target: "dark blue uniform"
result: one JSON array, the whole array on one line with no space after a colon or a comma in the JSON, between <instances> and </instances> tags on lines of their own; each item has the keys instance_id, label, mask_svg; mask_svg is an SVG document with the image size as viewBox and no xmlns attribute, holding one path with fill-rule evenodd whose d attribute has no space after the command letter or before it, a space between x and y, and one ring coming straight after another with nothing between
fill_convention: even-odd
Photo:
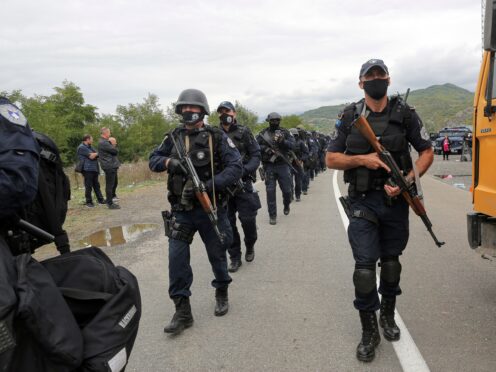
<instances>
[{"instance_id":1,"label":"dark blue uniform","mask_svg":"<svg viewBox=\"0 0 496 372\"><path fill-rule=\"evenodd\" d=\"M308 139L309 157L309 165L307 173L308 175L308 181L307 188L308 186L310 181L314 181L313 180L316 175L316 170L318 158L319 147L315 139L310 134Z\"/></svg>"},{"instance_id":2,"label":"dark blue uniform","mask_svg":"<svg viewBox=\"0 0 496 372\"><path fill-rule=\"evenodd\" d=\"M385 296L394 297L402 292L399 286L401 267L398 259L407 245L409 234L409 206L401 196L391 201L386 199L384 185L389 175L383 170L373 171L361 167L345 171L345 182L349 183L348 191L352 211L360 211L363 217L351 217L348 229L348 235L356 264L354 276L355 292L356 297L354 303L356 309L364 311L376 311L380 305L375 282L376 263L380 258L382 265L379 293ZM408 142L419 152L430 149L431 143L425 134L420 118L414 110L405 105L401 117L393 117L392 112L399 99L390 99L386 108L382 113L369 113L368 121L381 142L391 153L402 170L406 173L411 169L412 165L408 147ZM362 135L352 125L354 117L363 105L362 101L346 108L337 121L335 131L331 137L327 151L345 153L353 155L370 153L374 151Z\"/></svg>"},{"instance_id":3,"label":"dark blue uniform","mask_svg":"<svg viewBox=\"0 0 496 372\"><path fill-rule=\"evenodd\" d=\"M243 173L242 180L244 190L238 190L234 196L229 197L228 208L228 215L233 233L233 240L231 245L228 250L232 261L241 261L241 245L240 236L236 224L236 212L238 213L244 234L244 240L247 251L252 250L257 238L256 215L261 206L258 192L254 190L253 183L256 176L256 171L260 164L260 148L249 128L234 123L229 126L227 130L222 126L222 128L234 143L240 152L243 165Z\"/></svg>"},{"instance_id":4,"label":"dark blue uniform","mask_svg":"<svg viewBox=\"0 0 496 372\"><path fill-rule=\"evenodd\" d=\"M188 131L184 126L179 127L172 131L172 136L181 136L191 157L196 170L202 182L206 184L213 204L210 152L210 137L213 143L215 199L217 203L218 225L219 229L226 237L222 245L212 227L207 214L203 210L196 199L192 200L192 204L185 203L181 196L188 178L182 174L169 172L168 183L168 198L171 205L173 220L172 230L169 236L169 294L171 298L178 297L189 297L193 276L190 264L190 244L197 230L205 245L215 278L211 284L216 288L227 288L231 280L227 270L226 248L230 246L232 239L232 231L228 220L225 206L226 200L224 191L226 187L231 185L242 176L242 168L239 151L228 137L219 129L205 125L201 128ZM177 151L174 147L169 133L161 145L150 155L149 162L150 169L155 172L162 172L166 170L165 163L168 158L177 158Z\"/></svg>"},{"instance_id":5,"label":"dark blue uniform","mask_svg":"<svg viewBox=\"0 0 496 372\"><path fill-rule=\"evenodd\" d=\"M304 165L308 158L309 154L308 148L306 145L305 141L298 136L295 139L295 148L294 152L296 157L295 162L293 162L293 166L296 171L294 174L294 193L297 201L300 199L302 191L307 191L308 187L304 187L305 172Z\"/></svg>"},{"instance_id":6,"label":"dark blue uniform","mask_svg":"<svg viewBox=\"0 0 496 372\"><path fill-rule=\"evenodd\" d=\"M276 184L277 180L283 195L283 203L285 208L289 208L291 201L291 174L289 165L280 158L274 155L266 141L272 144L288 159L288 152L294 150L295 140L288 130L282 128L273 130L269 127L260 132L256 138L260 146L262 157L262 161L265 172L265 181L269 216L274 219L277 215L276 192ZM278 130L283 139L277 143L273 141Z\"/></svg>"},{"instance_id":7,"label":"dark blue uniform","mask_svg":"<svg viewBox=\"0 0 496 372\"><path fill-rule=\"evenodd\" d=\"M0 218L9 216L32 202L36 196L38 181L38 165L40 149L24 116L21 111L6 98L0 97Z\"/></svg>"}]
</instances>

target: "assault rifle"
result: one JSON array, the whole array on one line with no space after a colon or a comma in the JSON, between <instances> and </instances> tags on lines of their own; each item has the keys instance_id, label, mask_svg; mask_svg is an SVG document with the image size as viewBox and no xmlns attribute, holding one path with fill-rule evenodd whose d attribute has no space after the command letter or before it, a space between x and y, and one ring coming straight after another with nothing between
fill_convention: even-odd
<instances>
[{"instance_id":1,"label":"assault rifle","mask_svg":"<svg viewBox=\"0 0 496 372\"><path fill-rule=\"evenodd\" d=\"M418 194L417 190L415 186L415 182L408 182L389 151L379 142L368 121L365 116L366 106L364 103L363 110L359 117L352 123L367 140L379 156L381 160L391 169L390 173L392 184L400 187L402 195L415 213L419 216L438 247L440 247L446 243L444 242L440 242L435 235L432 229L432 224L429 219L421 199Z\"/></svg>"},{"instance_id":2,"label":"assault rifle","mask_svg":"<svg viewBox=\"0 0 496 372\"><path fill-rule=\"evenodd\" d=\"M218 227L218 222L217 211L212 204L207 192L206 186L200 179L192 162L190 157L185 148L182 140L179 134L176 142L173 134L170 135L184 169L192 180L194 192L197 199L200 203L203 209L207 214L214 230L220 241L223 245L225 236L220 231ZM214 176L212 173L212 182L214 182Z\"/></svg>"},{"instance_id":3,"label":"assault rifle","mask_svg":"<svg viewBox=\"0 0 496 372\"><path fill-rule=\"evenodd\" d=\"M271 161L273 161L279 157L280 158L287 164L294 173L298 173L296 169L294 168L292 164L280 151L273 142L264 137L265 132L264 135L260 135L260 138L267 144L274 155L274 160Z\"/></svg>"}]
</instances>

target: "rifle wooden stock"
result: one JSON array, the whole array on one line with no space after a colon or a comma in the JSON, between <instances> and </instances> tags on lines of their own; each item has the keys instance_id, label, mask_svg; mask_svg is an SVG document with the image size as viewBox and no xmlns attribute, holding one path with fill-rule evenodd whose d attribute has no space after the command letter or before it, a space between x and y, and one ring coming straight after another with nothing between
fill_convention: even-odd
<instances>
[{"instance_id":1,"label":"rifle wooden stock","mask_svg":"<svg viewBox=\"0 0 496 372\"><path fill-rule=\"evenodd\" d=\"M367 140L374 149L379 155L385 150L378 140L376 136L366 118L362 115L360 115L354 124L359 131Z\"/></svg>"},{"instance_id":2,"label":"rifle wooden stock","mask_svg":"<svg viewBox=\"0 0 496 372\"><path fill-rule=\"evenodd\" d=\"M200 203L205 212L209 213L209 212L213 210L213 207L210 199L208 195L205 191L196 191L195 194L197 199Z\"/></svg>"},{"instance_id":3,"label":"rifle wooden stock","mask_svg":"<svg viewBox=\"0 0 496 372\"><path fill-rule=\"evenodd\" d=\"M355 121L353 125L358 129L361 135L365 137L383 162L391 169L390 174L392 179L396 184L402 190L401 194L407 202L416 215L420 217L437 246L440 247L446 243L439 241L432 230L432 224L429 219L424 206L419 197L413 184L408 182L392 156L378 140L365 116L362 113Z\"/></svg>"}]
</instances>

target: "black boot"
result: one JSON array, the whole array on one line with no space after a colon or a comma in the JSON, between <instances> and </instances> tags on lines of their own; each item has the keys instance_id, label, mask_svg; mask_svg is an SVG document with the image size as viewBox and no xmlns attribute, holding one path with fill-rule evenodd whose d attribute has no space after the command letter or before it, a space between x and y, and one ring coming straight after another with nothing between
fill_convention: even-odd
<instances>
[{"instance_id":1,"label":"black boot","mask_svg":"<svg viewBox=\"0 0 496 372\"><path fill-rule=\"evenodd\" d=\"M231 260L230 267L229 265L228 271L232 273L238 271L238 270L242 264L241 259L237 259L235 260Z\"/></svg>"},{"instance_id":2,"label":"black boot","mask_svg":"<svg viewBox=\"0 0 496 372\"><path fill-rule=\"evenodd\" d=\"M396 297L388 297L382 296L380 311L379 323L383 330L383 334L386 340L391 341L396 341L400 339L400 330L394 320L395 310Z\"/></svg>"},{"instance_id":3,"label":"black boot","mask_svg":"<svg viewBox=\"0 0 496 372\"><path fill-rule=\"evenodd\" d=\"M215 316L221 316L225 315L228 311L229 307L228 298L228 289L227 287L225 288L217 288L215 294L216 302L215 313L214 311Z\"/></svg>"},{"instance_id":4,"label":"black boot","mask_svg":"<svg viewBox=\"0 0 496 372\"><path fill-rule=\"evenodd\" d=\"M254 249L254 245L250 245L249 247L247 244L246 248L245 259L247 262L251 262L254 260L255 254Z\"/></svg>"},{"instance_id":5,"label":"black boot","mask_svg":"<svg viewBox=\"0 0 496 372\"><path fill-rule=\"evenodd\" d=\"M190 301L188 297L174 297L173 299L176 309L176 311L172 319L168 325L164 329L164 333L170 333L175 335L180 334L183 330L192 326L194 321L191 311Z\"/></svg>"},{"instance_id":6,"label":"black boot","mask_svg":"<svg viewBox=\"0 0 496 372\"><path fill-rule=\"evenodd\" d=\"M285 208L284 209L283 211L284 215L289 215L290 211L290 207L291 206L287 205L283 207Z\"/></svg>"},{"instance_id":7,"label":"black boot","mask_svg":"<svg viewBox=\"0 0 496 372\"><path fill-rule=\"evenodd\" d=\"M356 351L357 359L364 362L370 362L374 359L375 355L375 349L379 344L381 339L380 338L376 314L375 312L360 311L360 316L362 327L362 337L361 341L358 345Z\"/></svg>"}]
</instances>

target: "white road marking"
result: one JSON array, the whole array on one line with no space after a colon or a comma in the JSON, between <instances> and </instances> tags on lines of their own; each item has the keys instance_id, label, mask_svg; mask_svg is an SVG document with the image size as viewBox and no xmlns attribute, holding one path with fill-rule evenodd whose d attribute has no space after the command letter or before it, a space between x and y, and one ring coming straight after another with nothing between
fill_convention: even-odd
<instances>
[{"instance_id":1,"label":"white road marking","mask_svg":"<svg viewBox=\"0 0 496 372\"><path fill-rule=\"evenodd\" d=\"M421 354L409 332L398 311L396 311L395 319L398 326L401 330L401 337L399 341L391 342L404 372L429 372L430 370L425 360ZM349 220L339 200L341 196L338 185L337 179L338 171L333 171L333 186L334 194L338 208L345 230L347 230L349 224ZM377 279L379 284L379 276Z\"/></svg>"}]
</instances>

